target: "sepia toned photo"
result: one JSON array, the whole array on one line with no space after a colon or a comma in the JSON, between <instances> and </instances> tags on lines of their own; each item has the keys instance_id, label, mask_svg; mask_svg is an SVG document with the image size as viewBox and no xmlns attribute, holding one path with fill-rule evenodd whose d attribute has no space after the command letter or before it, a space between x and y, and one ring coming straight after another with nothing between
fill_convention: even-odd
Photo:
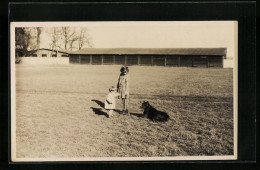
<instances>
[{"instance_id":1,"label":"sepia toned photo","mask_svg":"<svg viewBox=\"0 0 260 170\"><path fill-rule=\"evenodd\" d=\"M11 102L11 158L13 162L54 161L140 161L173 160L237 160L237 26L237 21L178 21L140 22L12 22L10 26L10 36Z\"/></svg>"}]
</instances>

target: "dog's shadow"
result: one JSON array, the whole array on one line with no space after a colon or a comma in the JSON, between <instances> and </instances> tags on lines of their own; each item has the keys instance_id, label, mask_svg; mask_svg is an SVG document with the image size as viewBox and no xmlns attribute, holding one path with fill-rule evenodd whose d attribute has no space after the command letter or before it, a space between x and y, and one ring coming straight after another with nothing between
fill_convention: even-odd
<instances>
[{"instance_id":1,"label":"dog's shadow","mask_svg":"<svg viewBox=\"0 0 260 170\"><path fill-rule=\"evenodd\" d=\"M137 117L139 118L144 116L142 115L144 114L136 113L131 113L129 114Z\"/></svg>"},{"instance_id":2,"label":"dog's shadow","mask_svg":"<svg viewBox=\"0 0 260 170\"><path fill-rule=\"evenodd\" d=\"M90 107L96 115L103 115L107 117L107 113L103 112L101 108L98 108Z\"/></svg>"}]
</instances>

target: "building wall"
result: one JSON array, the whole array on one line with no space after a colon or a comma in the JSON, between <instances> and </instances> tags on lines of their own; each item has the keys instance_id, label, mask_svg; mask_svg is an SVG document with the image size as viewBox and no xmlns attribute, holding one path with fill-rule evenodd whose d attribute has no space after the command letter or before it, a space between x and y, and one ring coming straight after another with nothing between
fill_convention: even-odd
<instances>
[{"instance_id":1,"label":"building wall","mask_svg":"<svg viewBox=\"0 0 260 170\"><path fill-rule=\"evenodd\" d=\"M223 67L226 68L234 68L234 60L232 59L224 59L223 65L224 63Z\"/></svg>"},{"instance_id":2,"label":"building wall","mask_svg":"<svg viewBox=\"0 0 260 170\"><path fill-rule=\"evenodd\" d=\"M55 57L51 55L56 54L56 51L47 50L43 50L41 49L35 52L35 53L28 57L38 57L49 58L50 57L55 58ZM61 55L64 55L69 56L65 53L57 52L57 58L64 57ZM44 56L45 55L47 56Z\"/></svg>"},{"instance_id":3,"label":"building wall","mask_svg":"<svg viewBox=\"0 0 260 170\"><path fill-rule=\"evenodd\" d=\"M82 64L103 65L111 65L115 64L120 65L137 65L158 66L163 66L184 67L214 67L223 68L223 56L197 56L187 55L183 56L177 55L100 55L102 54L96 55L81 55L73 54L69 56L71 65L72 64Z\"/></svg>"},{"instance_id":4,"label":"building wall","mask_svg":"<svg viewBox=\"0 0 260 170\"><path fill-rule=\"evenodd\" d=\"M41 65L60 64L69 64L69 57L20 57L17 59L21 61L20 64L29 64Z\"/></svg>"}]
</instances>

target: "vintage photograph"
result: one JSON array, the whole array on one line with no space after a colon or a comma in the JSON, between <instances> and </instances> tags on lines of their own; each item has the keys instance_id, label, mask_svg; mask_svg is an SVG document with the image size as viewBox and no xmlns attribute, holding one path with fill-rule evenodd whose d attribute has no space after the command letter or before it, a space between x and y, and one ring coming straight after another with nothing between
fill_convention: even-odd
<instances>
[{"instance_id":1,"label":"vintage photograph","mask_svg":"<svg viewBox=\"0 0 260 170\"><path fill-rule=\"evenodd\" d=\"M13 162L34 161L137 161L174 160L235 160L237 156L237 30L237 21L172 21L140 22L11 22L10 29L11 107L11 158Z\"/></svg>"}]
</instances>

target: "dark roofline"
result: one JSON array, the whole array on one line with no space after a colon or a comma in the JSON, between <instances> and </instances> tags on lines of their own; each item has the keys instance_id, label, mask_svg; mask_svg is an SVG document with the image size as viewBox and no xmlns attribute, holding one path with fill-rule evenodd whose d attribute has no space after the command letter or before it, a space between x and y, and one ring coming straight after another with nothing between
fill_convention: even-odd
<instances>
[{"instance_id":1,"label":"dark roofline","mask_svg":"<svg viewBox=\"0 0 260 170\"><path fill-rule=\"evenodd\" d=\"M126 55L143 55L147 54L152 55L221 55L226 57L226 54L227 48L87 48L81 50L75 51L71 51L70 55L71 54L83 54L81 55L88 54L104 54L121 55L125 54Z\"/></svg>"},{"instance_id":2,"label":"dark roofline","mask_svg":"<svg viewBox=\"0 0 260 170\"><path fill-rule=\"evenodd\" d=\"M56 50L49 49L45 48L39 48L41 49L31 50L32 52L33 53L39 50L44 50L51 51L55 51L56 52L57 51L61 53L71 54L70 53L72 52L70 51Z\"/></svg>"}]
</instances>

